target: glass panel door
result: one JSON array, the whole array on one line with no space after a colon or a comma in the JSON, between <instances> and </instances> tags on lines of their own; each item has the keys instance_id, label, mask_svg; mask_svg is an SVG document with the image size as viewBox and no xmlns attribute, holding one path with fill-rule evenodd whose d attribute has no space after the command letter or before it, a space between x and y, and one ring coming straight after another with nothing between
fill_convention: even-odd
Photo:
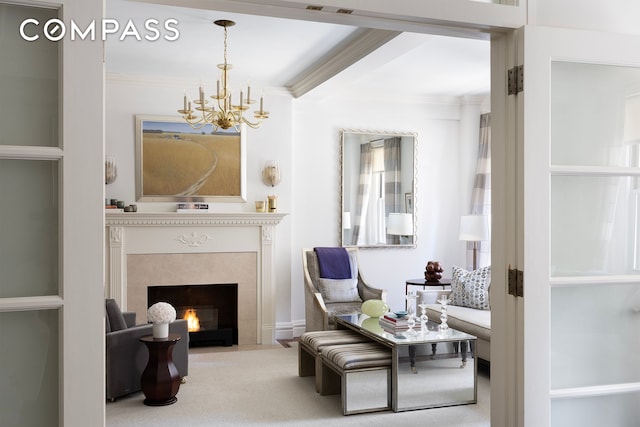
<instances>
[{"instance_id":1,"label":"glass panel door","mask_svg":"<svg viewBox=\"0 0 640 427\"><path fill-rule=\"evenodd\" d=\"M631 135L630 129L640 120L640 116L628 113L628 99L638 95L640 88L640 68L598 64L552 61L551 66L551 200L550 204L551 248L550 266L551 294L551 426L564 426L576 422L576 414L594 414L588 408L599 407L602 414L609 405L619 409L604 416L582 417L581 426L612 425L629 425L630 414L640 415L636 397L620 392L632 384L640 388L640 365L634 362L640 348L640 336L637 332L640 327L640 278L634 268L635 234L638 219L636 187L640 172L634 157L640 136ZM588 400L582 396L586 391L592 394Z\"/></svg>"},{"instance_id":2,"label":"glass panel door","mask_svg":"<svg viewBox=\"0 0 640 427\"><path fill-rule=\"evenodd\" d=\"M634 425L639 414L640 368L635 359L640 347L640 276L638 272L638 181L640 177L637 125L640 121L635 101L640 93L640 39L631 37L542 28L526 28L524 48L525 66L524 119L524 245L525 275L523 364L524 368L525 425L577 426Z\"/></svg>"},{"instance_id":3,"label":"glass panel door","mask_svg":"<svg viewBox=\"0 0 640 427\"><path fill-rule=\"evenodd\" d=\"M25 19L32 18L42 22L58 17L58 10L0 3L0 50L6 60L0 61L0 181L0 289L0 335L4 342L0 349L0 412L3 426L58 426L60 418L60 356L61 352L60 331L61 306L60 267L59 175L62 152L59 148L59 46L43 37L31 43L21 38L18 28Z\"/></svg>"}]
</instances>

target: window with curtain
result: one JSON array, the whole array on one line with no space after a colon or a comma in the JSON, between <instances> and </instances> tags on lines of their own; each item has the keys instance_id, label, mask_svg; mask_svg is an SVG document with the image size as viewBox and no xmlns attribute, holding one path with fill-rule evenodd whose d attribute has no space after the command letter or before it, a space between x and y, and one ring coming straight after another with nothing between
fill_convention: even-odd
<instances>
[{"instance_id":1,"label":"window with curtain","mask_svg":"<svg viewBox=\"0 0 640 427\"><path fill-rule=\"evenodd\" d=\"M470 213L473 215L484 215L491 216L491 117L490 112L480 115L479 143L474 184L472 189L471 208ZM490 265L491 261L491 241L484 241L482 242L477 242L477 265L480 267ZM475 242L467 242L467 266L473 265L473 251Z\"/></svg>"},{"instance_id":2,"label":"window with curtain","mask_svg":"<svg viewBox=\"0 0 640 427\"><path fill-rule=\"evenodd\" d=\"M402 197L400 185L401 171L400 157L401 149L401 138L394 137L370 141L360 146L360 168L358 194L358 211L356 215L356 222L352 236L352 244L361 245L373 245L399 243L399 236L387 234L387 220L389 213L402 212Z\"/></svg>"}]
</instances>

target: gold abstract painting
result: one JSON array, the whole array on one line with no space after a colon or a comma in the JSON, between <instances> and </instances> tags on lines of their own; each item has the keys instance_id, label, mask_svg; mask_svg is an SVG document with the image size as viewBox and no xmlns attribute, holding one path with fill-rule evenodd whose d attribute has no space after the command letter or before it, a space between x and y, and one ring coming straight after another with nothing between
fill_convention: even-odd
<instances>
[{"instance_id":1,"label":"gold abstract painting","mask_svg":"<svg viewBox=\"0 0 640 427\"><path fill-rule=\"evenodd\" d=\"M138 117L137 123L138 179L138 200L167 201L199 201L223 198L227 200L244 199L243 182L244 157L243 137L242 133L233 129L213 131L210 125L194 131L186 122Z\"/></svg>"}]
</instances>

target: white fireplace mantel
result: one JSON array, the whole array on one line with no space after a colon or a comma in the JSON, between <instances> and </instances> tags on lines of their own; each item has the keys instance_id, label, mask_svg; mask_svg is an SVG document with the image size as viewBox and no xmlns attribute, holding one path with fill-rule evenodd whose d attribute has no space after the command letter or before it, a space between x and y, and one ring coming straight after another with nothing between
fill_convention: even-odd
<instances>
[{"instance_id":1,"label":"white fireplace mantel","mask_svg":"<svg viewBox=\"0 0 640 427\"><path fill-rule=\"evenodd\" d=\"M250 252L257 252L258 264L256 289L257 307L257 344L275 343L275 258L274 254L275 228L287 214L280 213L177 213L173 212L157 213L112 213L106 212L105 219L107 249L106 260L106 274L107 296L116 299L122 308L127 310L127 256L135 254L184 254Z\"/></svg>"}]
</instances>

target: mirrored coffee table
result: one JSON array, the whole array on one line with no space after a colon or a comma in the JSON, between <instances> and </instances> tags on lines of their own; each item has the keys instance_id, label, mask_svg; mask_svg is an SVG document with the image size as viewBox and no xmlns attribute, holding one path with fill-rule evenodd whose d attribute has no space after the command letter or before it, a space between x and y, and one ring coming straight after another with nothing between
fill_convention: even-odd
<instances>
[{"instance_id":1,"label":"mirrored coffee table","mask_svg":"<svg viewBox=\"0 0 640 427\"><path fill-rule=\"evenodd\" d=\"M392 407L394 412L477 403L477 357L467 360L467 342L475 343L477 337L451 328L441 331L435 322L428 322L425 332L418 329L412 334L405 332L390 333L379 327L378 318L372 318L362 314L335 316L338 329L351 329L392 349L391 391ZM454 351L460 343L460 352Z\"/></svg>"}]
</instances>

